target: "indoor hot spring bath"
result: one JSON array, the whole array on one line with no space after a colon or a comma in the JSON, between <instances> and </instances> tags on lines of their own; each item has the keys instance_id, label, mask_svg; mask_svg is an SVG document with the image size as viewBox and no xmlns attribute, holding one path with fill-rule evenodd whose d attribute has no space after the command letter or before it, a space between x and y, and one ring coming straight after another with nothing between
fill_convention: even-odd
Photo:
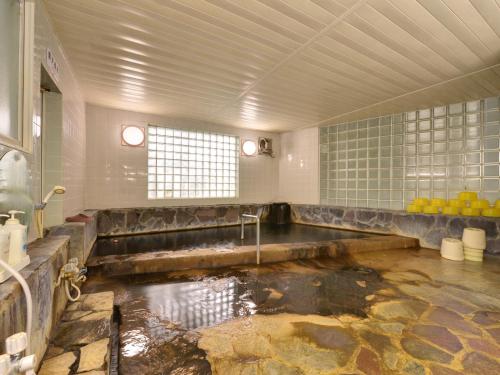
<instances>
[{"instance_id":1,"label":"indoor hot spring bath","mask_svg":"<svg viewBox=\"0 0 500 375\"><path fill-rule=\"evenodd\" d=\"M360 375L500 375L500 0L0 0L0 367L0 375Z\"/></svg>"}]
</instances>

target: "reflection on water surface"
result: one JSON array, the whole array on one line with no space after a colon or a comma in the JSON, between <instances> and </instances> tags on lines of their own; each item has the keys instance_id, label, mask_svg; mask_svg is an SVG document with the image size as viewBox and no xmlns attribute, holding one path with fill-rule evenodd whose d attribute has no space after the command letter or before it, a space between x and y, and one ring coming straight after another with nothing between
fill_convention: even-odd
<instances>
[{"instance_id":1,"label":"reflection on water surface","mask_svg":"<svg viewBox=\"0 0 500 375\"><path fill-rule=\"evenodd\" d=\"M210 374L210 368L203 351L197 347L197 328L213 326L229 320L254 314L275 314L284 313L328 315L346 313L364 316L368 302L364 298L382 286L382 281L374 270L346 266L332 259L291 262L254 267L238 267L230 269L201 272L192 271L182 275L171 274L163 275L140 275L103 279L93 278L86 284L86 292L104 290L114 290L116 301L119 305L121 317L120 334L120 370L122 374Z\"/></svg>"}]
</instances>

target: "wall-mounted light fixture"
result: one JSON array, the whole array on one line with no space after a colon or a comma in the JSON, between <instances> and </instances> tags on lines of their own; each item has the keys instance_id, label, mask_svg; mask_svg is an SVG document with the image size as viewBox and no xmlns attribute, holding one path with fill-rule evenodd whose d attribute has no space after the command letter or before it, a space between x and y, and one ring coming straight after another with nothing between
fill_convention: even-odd
<instances>
[{"instance_id":1,"label":"wall-mounted light fixture","mask_svg":"<svg viewBox=\"0 0 500 375\"><path fill-rule=\"evenodd\" d=\"M242 155L247 156L255 156L257 151L257 146L255 141L251 140L243 140L241 145Z\"/></svg>"},{"instance_id":2,"label":"wall-mounted light fixture","mask_svg":"<svg viewBox=\"0 0 500 375\"><path fill-rule=\"evenodd\" d=\"M144 127L133 126L123 125L121 133L121 144L125 146L139 147L143 147L145 144L145 132Z\"/></svg>"}]
</instances>

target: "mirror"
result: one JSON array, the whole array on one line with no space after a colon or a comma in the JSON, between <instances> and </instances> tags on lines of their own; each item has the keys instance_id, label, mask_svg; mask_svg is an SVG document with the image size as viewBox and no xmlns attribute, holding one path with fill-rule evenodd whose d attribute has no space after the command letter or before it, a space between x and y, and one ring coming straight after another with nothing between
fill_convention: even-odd
<instances>
[{"instance_id":1,"label":"mirror","mask_svg":"<svg viewBox=\"0 0 500 375\"><path fill-rule=\"evenodd\" d=\"M11 150L1 157L0 162L0 213L4 213L14 209L26 212L20 219L22 223L29 225L33 212L33 202L31 196L32 177L25 156L20 152L16 150Z\"/></svg>"},{"instance_id":2,"label":"mirror","mask_svg":"<svg viewBox=\"0 0 500 375\"><path fill-rule=\"evenodd\" d=\"M0 143L26 152L31 152L32 90L32 69L34 14L34 0L1 0L0 5L0 47L2 52L0 58Z\"/></svg>"}]
</instances>

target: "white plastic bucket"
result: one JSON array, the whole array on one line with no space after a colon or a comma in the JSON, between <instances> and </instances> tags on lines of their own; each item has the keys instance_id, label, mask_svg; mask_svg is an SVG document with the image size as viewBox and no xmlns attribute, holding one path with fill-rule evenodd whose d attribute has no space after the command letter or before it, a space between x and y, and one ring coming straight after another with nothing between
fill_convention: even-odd
<instances>
[{"instance_id":1,"label":"white plastic bucket","mask_svg":"<svg viewBox=\"0 0 500 375\"><path fill-rule=\"evenodd\" d=\"M446 259L457 261L464 261L464 256L463 245L462 241L457 239L451 238L443 238L441 245L441 256Z\"/></svg>"},{"instance_id":2,"label":"white plastic bucket","mask_svg":"<svg viewBox=\"0 0 500 375\"><path fill-rule=\"evenodd\" d=\"M483 250L486 248L486 237L484 229L472 228L465 228L463 232L462 240L464 248L480 249Z\"/></svg>"}]
</instances>

